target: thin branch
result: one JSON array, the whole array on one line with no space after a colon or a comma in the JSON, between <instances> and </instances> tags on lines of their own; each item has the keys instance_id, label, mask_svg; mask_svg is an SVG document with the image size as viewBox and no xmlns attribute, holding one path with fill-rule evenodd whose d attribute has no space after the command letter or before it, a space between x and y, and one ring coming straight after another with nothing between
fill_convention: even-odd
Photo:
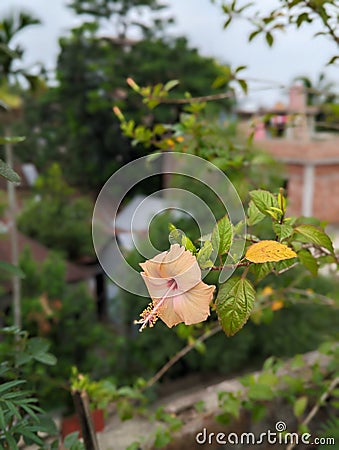
<instances>
[{"instance_id":1,"label":"thin branch","mask_svg":"<svg viewBox=\"0 0 339 450\"><path fill-rule=\"evenodd\" d=\"M195 103L209 101L224 99L229 98L234 98L234 93L232 92L226 92L224 93L214 94L203 96L187 98L177 98L179 99L171 98L160 98L155 96L151 96L147 97L149 100L155 100L159 102L159 103L172 104L182 104Z\"/></svg>"},{"instance_id":2,"label":"thin branch","mask_svg":"<svg viewBox=\"0 0 339 450\"><path fill-rule=\"evenodd\" d=\"M143 389L148 389L158 381L172 366L193 349L197 346L195 345L202 343L210 337L214 335L221 330L221 326L218 324L213 328L207 331L202 335L194 342L185 346L184 348L177 353L157 372L153 377L149 379Z\"/></svg>"},{"instance_id":3,"label":"thin branch","mask_svg":"<svg viewBox=\"0 0 339 450\"><path fill-rule=\"evenodd\" d=\"M310 292L308 292L305 290L294 288L288 288L283 292L287 293L289 292L298 294L303 295L309 298L311 298L318 297L322 302L322 304L325 304L331 306L336 306L336 304L334 300L324 295L316 293Z\"/></svg>"},{"instance_id":4,"label":"thin branch","mask_svg":"<svg viewBox=\"0 0 339 450\"><path fill-rule=\"evenodd\" d=\"M339 377L334 378L331 383L327 389L322 395L319 399L306 417L302 422L301 425L307 426L311 421L317 413L324 403L329 397L334 389L335 389L338 384L339 386ZM296 444L294 443L290 443L286 448L286 450L292 450L294 449Z\"/></svg>"},{"instance_id":5,"label":"thin branch","mask_svg":"<svg viewBox=\"0 0 339 450\"><path fill-rule=\"evenodd\" d=\"M243 266L249 266L251 263L247 261L245 262L241 262L234 264L227 265L221 266L214 266L209 269L212 271L220 271L224 269L224 268L231 269L237 268Z\"/></svg>"}]
</instances>

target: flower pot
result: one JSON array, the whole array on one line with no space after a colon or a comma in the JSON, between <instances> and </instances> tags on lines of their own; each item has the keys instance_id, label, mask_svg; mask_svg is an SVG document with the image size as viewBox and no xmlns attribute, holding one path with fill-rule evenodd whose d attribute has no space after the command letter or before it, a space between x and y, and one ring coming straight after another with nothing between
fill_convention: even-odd
<instances>
[{"instance_id":1,"label":"flower pot","mask_svg":"<svg viewBox=\"0 0 339 450\"><path fill-rule=\"evenodd\" d=\"M63 418L61 425L61 435L63 440L70 433L78 431L79 433L79 437L82 437L81 427L77 415L72 416ZM91 413L95 432L101 432L104 428L104 414L102 409L94 409Z\"/></svg>"}]
</instances>

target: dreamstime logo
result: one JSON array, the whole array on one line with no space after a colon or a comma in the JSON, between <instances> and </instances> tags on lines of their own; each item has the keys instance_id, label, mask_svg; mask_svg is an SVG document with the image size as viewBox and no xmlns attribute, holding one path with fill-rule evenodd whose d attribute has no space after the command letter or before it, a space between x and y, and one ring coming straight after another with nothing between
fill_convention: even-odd
<instances>
[{"instance_id":1,"label":"dreamstime logo","mask_svg":"<svg viewBox=\"0 0 339 450\"><path fill-rule=\"evenodd\" d=\"M287 446L305 444L307 445L312 444L331 445L335 445L335 439L332 437L314 437L309 433L298 434L297 432L287 432L287 424L283 421L278 421L275 425L275 431L268 430L257 434L250 432L244 432L240 433L232 432L226 434L222 432L210 432L205 428L194 437L197 444L202 445L208 444L209 445L242 445L275 445L277 444Z\"/></svg>"},{"instance_id":2,"label":"dreamstime logo","mask_svg":"<svg viewBox=\"0 0 339 450\"><path fill-rule=\"evenodd\" d=\"M201 236L209 235L221 215L227 214L233 225L237 225L237 239L234 239L224 266L219 275L219 282L225 282L235 270L232 266L240 260L245 245L246 219L243 206L236 190L226 175L211 163L197 156L171 152L167 152L140 158L124 166L112 175L100 192L94 208L92 224L93 245L99 261L106 273L116 285L131 293L144 296L149 296L138 272L126 260L126 247L136 249L146 260L151 258L162 250L155 247L156 243L150 241L150 228L153 220L160 214L167 212L170 221L189 216L198 228ZM161 176L163 188L145 197L131 195L142 185L151 184L156 176ZM128 195L130 201L125 208L122 204ZM169 235L169 241L173 244L173 236ZM203 277L207 275L208 270L203 270ZM216 255L212 255L212 261L216 259ZM166 227L163 232L168 233Z\"/></svg>"}]
</instances>

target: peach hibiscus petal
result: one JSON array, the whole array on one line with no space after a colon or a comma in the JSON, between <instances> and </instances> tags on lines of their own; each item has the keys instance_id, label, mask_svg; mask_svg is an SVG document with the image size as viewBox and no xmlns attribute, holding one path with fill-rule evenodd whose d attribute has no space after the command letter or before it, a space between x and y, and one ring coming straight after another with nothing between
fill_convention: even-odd
<instances>
[{"instance_id":1,"label":"peach hibiscus petal","mask_svg":"<svg viewBox=\"0 0 339 450\"><path fill-rule=\"evenodd\" d=\"M175 279L178 287L182 292L186 291L197 285L201 279L201 272L196 259L190 252L177 244L172 245L170 250L163 260L161 266L161 273L166 277Z\"/></svg>"},{"instance_id":2,"label":"peach hibiscus petal","mask_svg":"<svg viewBox=\"0 0 339 450\"><path fill-rule=\"evenodd\" d=\"M188 325L198 323L206 320L210 313L210 303L213 297L215 286L211 286L207 285L201 281L201 272L196 259L193 255L178 244L173 244L168 252L163 252L150 260L140 264L143 270L141 274L152 299L152 303L140 314L140 319L134 323L142 324L139 331L142 331L147 325L153 327L158 317L169 327L170 327L182 322Z\"/></svg>"},{"instance_id":3,"label":"peach hibiscus petal","mask_svg":"<svg viewBox=\"0 0 339 450\"><path fill-rule=\"evenodd\" d=\"M162 278L155 278L147 276L145 273L141 273L141 275L145 283L150 296L153 300L156 299L160 299L164 297L164 296L168 294L170 279Z\"/></svg>"},{"instance_id":4,"label":"peach hibiscus petal","mask_svg":"<svg viewBox=\"0 0 339 450\"><path fill-rule=\"evenodd\" d=\"M147 261L139 264L145 273L147 275L156 278L161 278L163 277L160 271L161 264L167 253L168 252L162 252L162 253Z\"/></svg>"},{"instance_id":5,"label":"peach hibiscus petal","mask_svg":"<svg viewBox=\"0 0 339 450\"><path fill-rule=\"evenodd\" d=\"M176 314L173 304L175 297L171 297L165 302L164 303L159 310L158 315L159 318L170 328L184 321L182 319L177 313Z\"/></svg>"},{"instance_id":6,"label":"peach hibiscus petal","mask_svg":"<svg viewBox=\"0 0 339 450\"><path fill-rule=\"evenodd\" d=\"M186 325L189 325L201 322L207 319L210 314L210 303L213 297L215 286L210 286L200 281L200 283L190 290L181 295L174 298L173 303L174 310Z\"/></svg>"}]
</instances>

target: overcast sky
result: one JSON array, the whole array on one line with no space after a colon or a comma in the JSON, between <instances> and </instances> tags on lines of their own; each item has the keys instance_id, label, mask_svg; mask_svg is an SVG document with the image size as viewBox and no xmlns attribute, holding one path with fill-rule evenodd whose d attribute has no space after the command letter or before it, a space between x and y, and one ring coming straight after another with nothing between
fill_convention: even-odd
<instances>
[{"instance_id":1,"label":"overcast sky","mask_svg":"<svg viewBox=\"0 0 339 450\"><path fill-rule=\"evenodd\" d=\"M289 85L295 76L302 75L307 75L315 80L331 56L335 55L336 45L322 37L313 38L314 31L319 31L312 27L306 27L298 31L290 31L284 34L280 34L273 48L269 48L261 36L250 43L247 42L247 33L248 27L245 22L237 21L228 30L223 30L223 16L221 10L208 0L163 0L170 6L170 10L176 21L176 25L172 30L174 34L187 36L191 45L198 48L203 55L212 56L222 62L227 62L234 66L247 65L248 69L244 74L249 77L259 79L270 80L285 85ZM58 38L66 34L69 29L81 22L66 6L67 0L0 0L0 14L14 8L25 9L33 13L42 20L43 25L33 27L20 34L17 39L26 50L25 57L25 62L30 65L40 60L50 68L55 67L55 63L58 52ZM266 104L272 104L276 101L284 98L284 90L269 90L257 91L263 85L252 83L252 97L258 102ZM328 78L333 81L338 80L338 69L332 67L325 70ZM276 4L277 0L265 0L265 6Z\"/></svg>"}]
</instances>

